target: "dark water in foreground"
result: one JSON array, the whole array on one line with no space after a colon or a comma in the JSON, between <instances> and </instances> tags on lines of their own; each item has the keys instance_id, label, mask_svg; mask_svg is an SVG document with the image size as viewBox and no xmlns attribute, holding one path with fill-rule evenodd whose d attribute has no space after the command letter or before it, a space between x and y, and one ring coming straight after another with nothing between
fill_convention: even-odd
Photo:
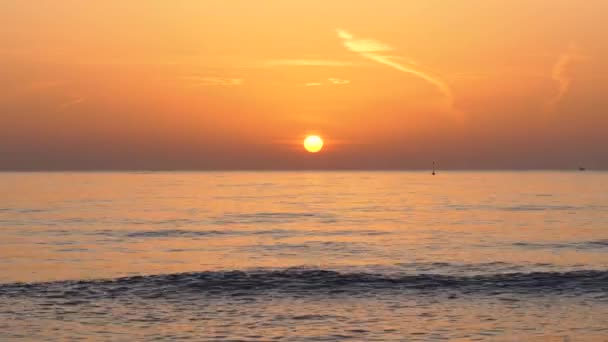
<instances>
[{"instance_id":1,"label":"dark water in foreground","mask_svg":"<svg viewBox=\"0 0 608 342\"><path fill-rule=\"evenodd\" d=\"M258 173L0 173L0 340L204 340L377 340L608 341L608 173L528 172L448 172L432 177L425 173L374 172Z\"/></svg>"}]
</instances>

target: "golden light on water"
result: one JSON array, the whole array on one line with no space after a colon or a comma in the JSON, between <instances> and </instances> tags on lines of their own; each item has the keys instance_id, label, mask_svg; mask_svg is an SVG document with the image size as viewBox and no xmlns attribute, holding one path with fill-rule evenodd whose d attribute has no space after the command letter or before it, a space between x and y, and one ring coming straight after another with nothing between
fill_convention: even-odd
<instances>
[{"instance_id":1,"label":"golden light on water","mask_svg":"<svg viewBox=\"0 0 608 342\"><path fill-rule=\"evenodd\" d=\"M320 151L323 147L323 142L322 138L316 135L311 135L306 137L303 143L304 147L308 152L315 153Z\"/></svg>"}]
</instances>

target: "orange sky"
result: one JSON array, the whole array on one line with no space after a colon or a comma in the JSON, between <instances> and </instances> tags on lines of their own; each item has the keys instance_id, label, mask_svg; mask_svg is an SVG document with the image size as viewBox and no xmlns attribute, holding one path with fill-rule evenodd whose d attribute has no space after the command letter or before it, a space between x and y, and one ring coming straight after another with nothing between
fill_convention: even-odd
<instances>
[{"instance_id":1,"label":"orange sky","mask_svg":"<svg viewBox=\"0 0 608 342\"><path fill-rule=\"evenodd\" d=\"M80 1L76 0L9 0L0 2L0 169L364 169L427 168L434 159L444 168L575 168L582 165L592 168L608 168L608 0L569 1L549 0L523 1L283 0L181 0ZM325 137L325 150L314 155L304 152L300 141L311 132Z\"/></svg>"}]
</instances>

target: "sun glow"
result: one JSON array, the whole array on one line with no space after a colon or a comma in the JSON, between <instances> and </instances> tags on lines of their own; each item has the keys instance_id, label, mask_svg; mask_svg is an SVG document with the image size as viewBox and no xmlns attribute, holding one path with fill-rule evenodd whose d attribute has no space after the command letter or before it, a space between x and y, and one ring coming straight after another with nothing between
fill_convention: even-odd
<instances>
[{"instance_id":1,"label":"sun glow","mask_svg":"<svg viewBox=\"0 0 608 342\"><path fill-rule=\"evenodd\" d=\"M323 141L320 136L314 135L310 135L312 136L307 136L304 141L304 147L308 152L315 153L320 151L323 147Z\"/></svg>"}]
</instances>

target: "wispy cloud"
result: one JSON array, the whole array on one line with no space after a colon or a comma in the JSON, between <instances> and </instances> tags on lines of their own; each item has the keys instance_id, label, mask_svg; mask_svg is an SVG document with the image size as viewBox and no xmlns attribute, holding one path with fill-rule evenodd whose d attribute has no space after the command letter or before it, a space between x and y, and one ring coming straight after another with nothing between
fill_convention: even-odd
<instances>
[{"instance_id":1,"label":"wispy cloud","mask_svg":"<svg viewBox=\"0 0 608 342\"><path fill-rule=\"evenodd\" d=\"M339 67L344 67L353 66L357 64L349 61L336 60L318 59L281 59L277 60L272 60L265 63L270 66L316 66Z\"/></svg>"},{"instance_id":2,"label":"wispy cloud","mask_svg":"<svg viewBox=\"0 0 608 342\"><path fill-rule=\"evenodd\" d=\"M449 107L453 106L453 95L449 86L441 79L423 70L413 62L400 57L392 56L387 53L394 49L389 45L380 41L372 39L359 39L347 31L339 29L337 31L338 37L342 39L345 47L349 50L356 53L365 58L388 66L400 71L410 74L422 79L436 87L446 99Z\"/></svg>"},{"instance_id":3,"label":"wispy cloud","mask_svg":"<svg viewBox=\"0 0 608 342\"><path fill-rule=\"evenodd\" d=\"M186 76L181 78L190 81L197 86L239 86L243 84L244 80L240 78L213 77L191 76Z\"/></svg>"},{"instance_id":4,"label":"wispy cloud","mask_svg":"<svg viewBox=\"0 0 608 342\"><path fill-rule=\"evenodd\" d=\"M342 85L349 84L350 82L350 80L335 78L329 78L328 81L333 84L338 85Z\"/></svg>"},{"instance_id":5,"label":"wispy cloud","mask_svg":"<svg viewBox=\"0 0 608 342\"><path fill-rule=\"evenodd\" d=\"M327 78L327 83L325 82L313 82L305 83L305 86L309 87L318 86L322 86L327 84L332 85L345 85L350 83L350 80L343 79L337 78Z\"/></svg>"},{"instance_id":6,"label":"wispy cloud","mask_svg":"<svg viewBox=\"0 0 608 342\"><path fill-rule=\"evenodd\" d=\"M545 109L550 112L554 112L557 106L567 94L571 86L574 77L569 72L570 67L574 63L583 61L588 59L588 57L581 54L575 46L571 45L566 53L561 54L553 66L551 73L551 78L557 83L558 87L557 92L547 101Z\"/></svg>"},{"instance_id":7,"label":"wispy cloud","mask_svg":"<svg viewBox=\"0 0 608 342\"><path fill-rule=\"evenodd\" d=\"M60 104L58 108L61 110L64 110L77 105L86 101L86 98L84 97L74 97L76 98L72 98Z\"/></svg>"},{"instance_id":8,"label":"wispy cloud","mask_svg":"<svg viewBox=\"0 0 608 342\"><path fill-rule=\"evenodd\" d=\"M33 96L34 93L36 97L48 96L57 101L54 106L55 110L62 111L78 105L87 101L87 98L78 94L73 92L74 85L70 82L65 80L45 79L36 79L19 86L15 87L16 93L22 95Z\"/></svg>"}]
</instances>

